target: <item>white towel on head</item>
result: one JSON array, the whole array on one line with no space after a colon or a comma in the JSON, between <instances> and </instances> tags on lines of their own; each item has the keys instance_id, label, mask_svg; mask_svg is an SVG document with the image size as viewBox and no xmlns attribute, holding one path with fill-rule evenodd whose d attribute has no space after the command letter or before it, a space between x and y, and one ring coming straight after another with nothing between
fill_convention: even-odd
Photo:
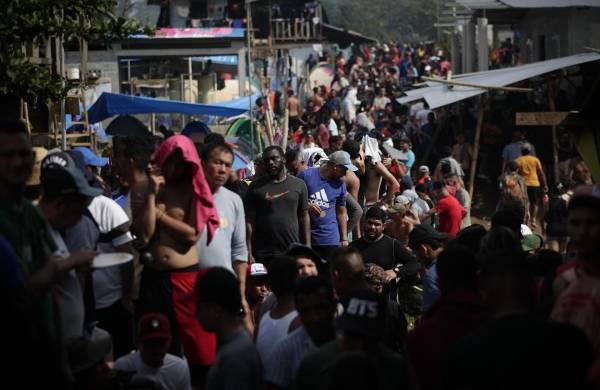
<instances>
[{"instance_id":1,"label":"white towel on head","mask_svg":"<svg viewBox=\"0 0 600 390\"><path fill-rule=\"evenodd\" d=\"M323 161L327 160L327 156L323 149L319 147L313 147L311 148L307 148L302 150L300 157L306 164L308 167L319 166L318 162L315 165L315 157L319 155L318 161Z\"/></svg>"},{"instance_id":2,"label":"white towel on head","mask_svg":"<svg viewBox=\"0 0 600 390\"><path fill-rule=\"evenodd\" d=\"M363 150L366 156L372 157L372 162L375 163L382 161L380 150L378 144L377 139L371 137L367 135L365 135L362 140Z\"/></svg>"}]
</instances>

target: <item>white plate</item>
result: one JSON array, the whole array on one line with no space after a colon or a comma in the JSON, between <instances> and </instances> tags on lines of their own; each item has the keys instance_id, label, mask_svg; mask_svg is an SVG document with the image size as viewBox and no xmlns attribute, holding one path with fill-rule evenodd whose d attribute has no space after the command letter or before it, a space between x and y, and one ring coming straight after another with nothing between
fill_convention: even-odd
<instances>
[{"instance_id":1,"label":"white plate","mask_svg":"<svg viewBox=\"0 0 600 390\"><path fill-rule=\"evenodd\" d=\"M109 267L126 263L133 259L133 255L129 253L105 253L97 256L93 259L92 268L102 268Z\"/></svg>"}]
</instances>

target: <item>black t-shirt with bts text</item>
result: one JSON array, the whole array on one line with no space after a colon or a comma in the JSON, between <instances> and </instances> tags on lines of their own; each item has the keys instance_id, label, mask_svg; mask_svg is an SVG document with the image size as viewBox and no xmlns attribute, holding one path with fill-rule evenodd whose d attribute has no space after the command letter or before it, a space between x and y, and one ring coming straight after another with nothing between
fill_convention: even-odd
<instances>
[{"instance_id":1,"label":"black t-shirt with bts text","mask_svg":"<svg viewBox=\"0 0 600 390\"><path fill-rule=\"evenodd\" d=\"M300 243L299 215L308 209L308 197L307 188L304 181L289 174L286 179L281 182L276 183L269 176L262 177L251 183L247 191L245 199L245 206L246 214L254 221L252 235L252 250L254 257L260 259L269 258L277 254L282 254L286 252L291 243Z\"/></svg>"}]
</instances>

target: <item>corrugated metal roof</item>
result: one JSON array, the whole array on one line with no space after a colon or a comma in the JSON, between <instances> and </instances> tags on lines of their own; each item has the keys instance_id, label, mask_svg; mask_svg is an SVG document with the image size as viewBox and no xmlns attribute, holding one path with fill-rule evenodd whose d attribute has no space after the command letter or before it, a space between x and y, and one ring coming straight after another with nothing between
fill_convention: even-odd
<instances>
[{"instance_id":1,"label":"corrugated metal roof","mask_svg":"<svg viewBox=\"0 0 600 390\"><path fill-rule=\"evenodd\" d=\"M531 78L560 69L569 67L588 62L600 60L600 53L585 53L509 68L507 68L453 76L459 81L466 83L483 85L488 86L506 86ZM480 88L457 86L450 88L446 85L428 81L429 86L419 89L407 91L406 96L397 100L400 104L421 99L425 99L431 109L440 107L482 94L487 90L484 88Z\"/></svg>"},{"instance_id":2,"label":"corrugated metal roof","mask_svg":"<svg viewBox=\"0 0 600 390\"><path fill-rule=\"evenodd\" d=\"M456 2L465 7L472 9L496 9L519 8L554 8L577 7L600 7L600 0L455 0Z\"/></svg>"},{"instance_id":3,"label":"corrugated metal roof","mask_svg":"<svg viewBox=\"0 0 600 390\"><path fill-rule=\"evenodd\" d=\"M456 2L465 7L472 9L503 9L510 8L505 4L498 0L456 0Z\"/></svg>"},{"instance_id":4,"label":"corrugated metal roof","mask_svg":"<svg viewBox=\"0 0 600 390\"><path fill-rule=\"evenodd\" d=\"M553 8L576 7L600 7L600 0L500 0L504 3L513 8Z\"/></svg>"}]
</instances>

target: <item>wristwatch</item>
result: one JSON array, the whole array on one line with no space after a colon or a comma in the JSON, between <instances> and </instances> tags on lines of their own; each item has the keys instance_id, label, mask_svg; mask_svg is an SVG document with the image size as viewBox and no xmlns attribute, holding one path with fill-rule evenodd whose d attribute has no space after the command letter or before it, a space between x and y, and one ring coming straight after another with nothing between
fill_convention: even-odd
<instances>
[{"instance_id":1,"label":"wristwatch","mask_svg":"<svg viewBox=\"0 0 600 390\"><path fill-rule=\"evenodd\" d=\"M400 271L403 266L404 265L400 264L398 265L392 269L394 273L396 273L397 277L400 273Z\"/></svg>"}]
</instances>

